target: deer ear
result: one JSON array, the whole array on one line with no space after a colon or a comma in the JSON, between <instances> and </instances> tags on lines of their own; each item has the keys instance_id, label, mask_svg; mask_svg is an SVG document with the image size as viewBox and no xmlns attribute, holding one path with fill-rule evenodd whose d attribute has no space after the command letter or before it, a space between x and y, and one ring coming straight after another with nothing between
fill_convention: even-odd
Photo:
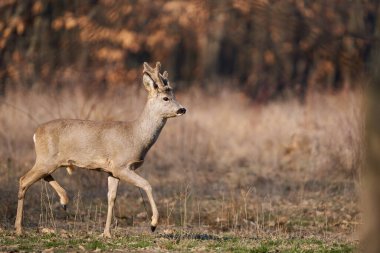
<instances>
[{"instance_id":1,"label":"deer ear","mask_svg":"<svg viewBox=\"0 0 380 253\"><path fill-rule=\"evenodd\" d=\"M146 89L150 92L154 90L158 89L158 87L156 83L154 81L149 75L145 73L143 76L143 83Z\"/></svg>"}]
</instances>

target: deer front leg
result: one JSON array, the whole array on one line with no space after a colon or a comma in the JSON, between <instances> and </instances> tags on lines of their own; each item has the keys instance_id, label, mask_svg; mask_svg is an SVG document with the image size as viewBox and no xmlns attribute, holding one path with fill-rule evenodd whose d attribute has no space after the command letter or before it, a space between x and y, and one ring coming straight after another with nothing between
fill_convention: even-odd
<instances>
[{"instance_id":1,"label":"deer front leg","mask_svg":"<svg viewBox=\"0 0 380 253\"><path fill-rule=\"evenodd\" d=\"M111 176L109 176L108 179L108 205L107 218L105 228L103 234L103 236L107 238L111 238L110 230L110 226L111 224L113 211L114 205L116 198L117 191L119 182L119 179Z\"/></svg>"},{"instance_id":2,"label":"deer front leg","mask_svg":"<svg viewBox=\"0 0 380 253\"><path fill-rule=\"evenodd\" d=\"M153 200L152 188L148 181L137 174L133 171L128 168L127 168L125 169L124 169L118 173L118 177L122 180L130 183L138 187L143 189L147 195L152 210L152 214L151 229L153 233L157 227L159 215L158 212L154 199Z\"/></svg>"}]
</instances>

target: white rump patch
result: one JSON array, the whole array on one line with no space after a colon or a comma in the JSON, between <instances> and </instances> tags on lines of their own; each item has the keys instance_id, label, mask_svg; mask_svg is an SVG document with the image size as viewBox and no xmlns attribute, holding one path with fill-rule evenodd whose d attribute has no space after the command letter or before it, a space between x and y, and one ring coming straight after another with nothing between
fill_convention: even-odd
<instances>
[{"instance_id":1,"label":"white rump patch","mask_svg":"<svg viewBox=\"0 0 380 253\"><path fill-rule=\"evenodd\" d=\"M34 133L33 138L34 144L36 142L35 135Z\"/></svg>"}]
</instances>

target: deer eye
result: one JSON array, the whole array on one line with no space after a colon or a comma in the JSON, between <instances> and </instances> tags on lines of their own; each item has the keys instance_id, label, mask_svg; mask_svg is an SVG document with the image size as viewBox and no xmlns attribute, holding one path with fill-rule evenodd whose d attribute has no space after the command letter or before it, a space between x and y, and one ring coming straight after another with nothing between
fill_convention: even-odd
<instances>
[{"instance_id":1,"label":"deer eye","mask_svg":"<svg viewBox=\"0 0 380 253\"><path fill-rule=\"evenodd\" d=\"M170 99L168 97L164 97L163 99L164 101L168 101Z\"/></svg>"}]
</instances>

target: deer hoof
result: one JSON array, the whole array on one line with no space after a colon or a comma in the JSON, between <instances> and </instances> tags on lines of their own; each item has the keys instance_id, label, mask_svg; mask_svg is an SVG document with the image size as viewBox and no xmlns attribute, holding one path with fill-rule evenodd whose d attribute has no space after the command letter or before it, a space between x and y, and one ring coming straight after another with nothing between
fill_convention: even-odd
<instances>
[{"instance_id":1,"label":"deer hoof","mask_svg":"<svg viewBox=\"0 0 380 253\"><path fill-rule=\"evenodd\" d=\"M22 229L17 228L16 231L16 236L22 236L23 234L23 233Z\"/></svg>"},{"instance_id":2,"label":"deer hoof","mask_svg":"<svg viewBox=\"0 0 380 253\"><path fill-rule=\"evenodd\" d=\"M65 204L63 204L61 205L64 210L67 211L67 205Z\"/></svg>"},{"instance_id":3,"label":"deer hoof","mask_svg":"<svg viewBox=\"0 0 380 253\"><path fill-rule=\"evenodd\" d=\"M100 237L107 238L112 238L111 234L109 232L105 232L101 234Z\"/></svg>"},{"instance_id":4,"label":"deer hoof","mask_svg":"<svg viewBox=\"0 0 380 253\"><path fill-rule=\"evenodd\" d=\"M153 233L156 229L156 226L151 226L151 230Z\"/></svg>"}]
</instances>

